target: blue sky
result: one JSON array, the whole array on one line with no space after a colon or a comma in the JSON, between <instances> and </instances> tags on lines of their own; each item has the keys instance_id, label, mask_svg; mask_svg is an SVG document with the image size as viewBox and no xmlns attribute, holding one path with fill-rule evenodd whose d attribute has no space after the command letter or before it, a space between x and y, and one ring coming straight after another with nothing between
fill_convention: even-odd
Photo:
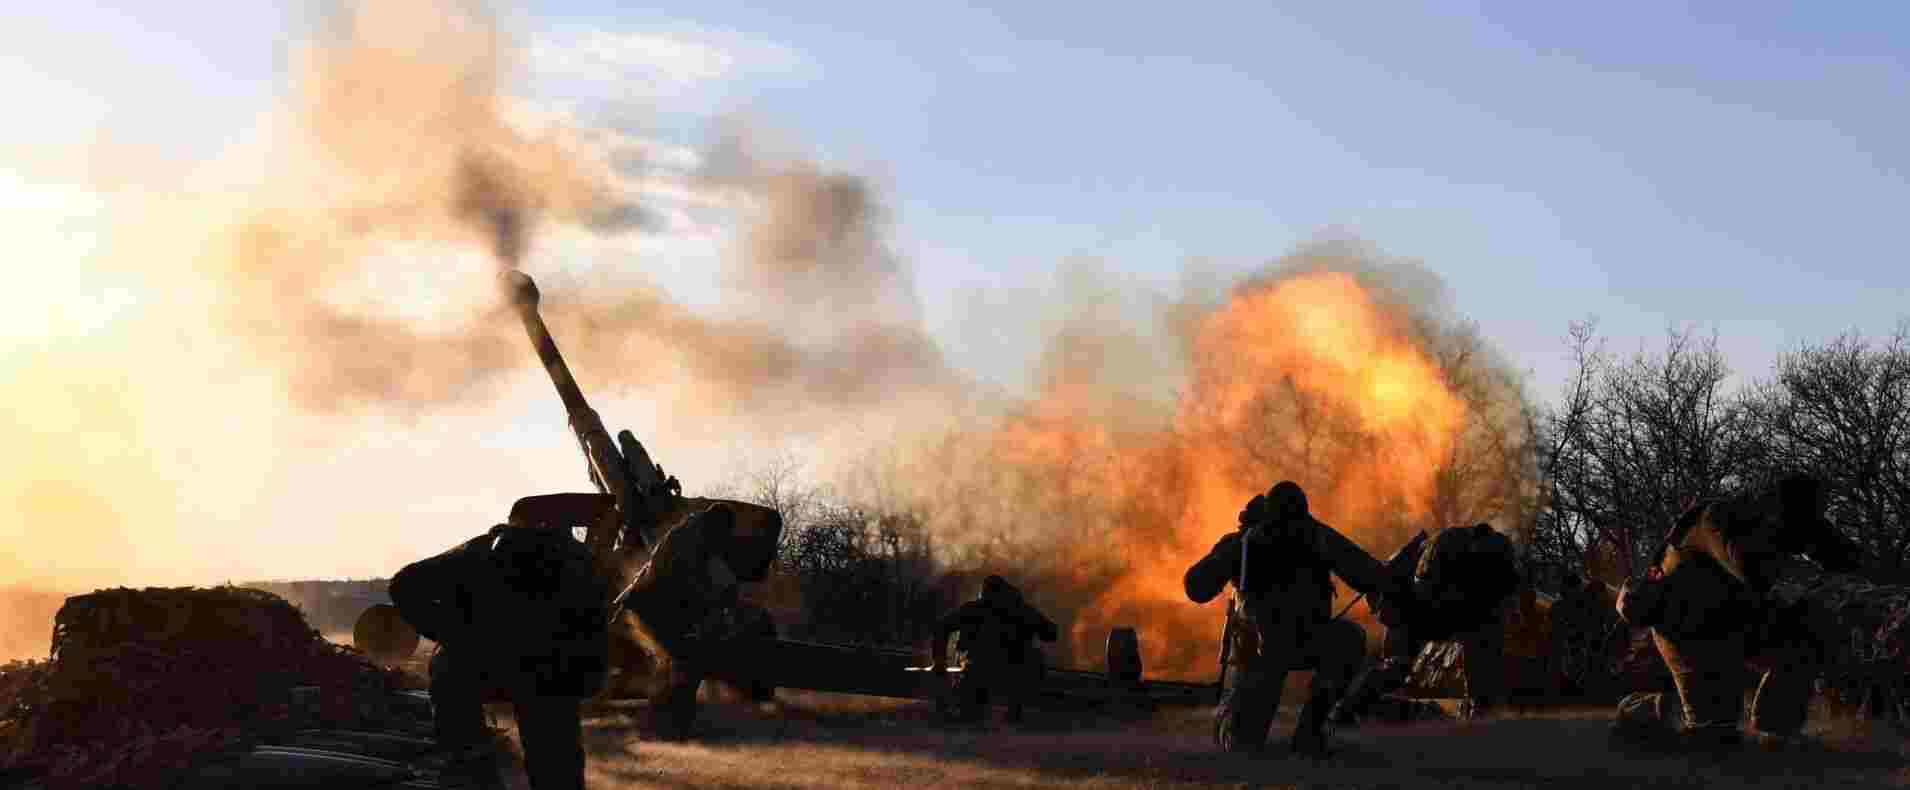
<instances>
[{"instance_id":1,"label":"blue sky","mask_svg":"<svg viewBox=\"0 0 1910 790\"><path fill-rule=\"evenodd\" d=\"M695 143L716 115L739 112L788 134L826 160L874 173L891 192L897 245L918 262L933 321L954 321L947 291L1026 279L1085 254L1144 279L1168 283L1188 258L1242 271L1320 233L1351 232L1444 274L1459 308L1533 373L1541 395L1556 388L1566 321L1595 314L1620 348L1655 340L1668 321L1717 329L1741 372L1761 373L1776 350L1853 327L1885 332L1910 301L1910 273L1894 234L1910 180L1910 8L1894 3L1798 4L1376 4L1075 6L1003 3L996 7L814 2L777 11L722 0L633 12L605 3L561 3L505 12L519 39L561 41L581 31L670 32L736 52L724 77L633 103L624 89L567 91L551 79L526 84L587 114L641 113L647 132ZM12 136L60 138L88 132L191 156L209 156L241 133L281 88L288 42L317 12L311 7L182 11L150 2L111 9L82 3L57 5L5 33L11 57L0 80L77 98ZM779 61L752 65L753 47L777 49Z\"/></svg>"},{"instance_id":2,"label":"blue sky","mask_svg":"<svg viewBox=\"0 0 1910 790\"><path fill-rule=\"evenodd\" d=\"M626 10L613 3L550 3L503 13L528 67L514 89L539 106L678 146L701 146L721 119L742 115L830 164L870 175L890 201L895 247L915 263L932 330L964 369L1011 378L1021 362L998 338L957 327L966 290L1047 288L1067 260L1093 256L1124 279L1170 289L1189 260L1239 275L1324 234L1353 234L1442 274L1458 310L1532 375L1533 394L1551 400L1567 372L1567 323L1595 315L1616 351L1658 345L1669 323L1716 332L1739 373L1761 377L1779 351L1852 329L1883 335L1910 312L1910 265L1899 239L1910 176L1910 5L1898 3L1310 4L1148 5L805 3L775 10L724 0ZM0 90L15 111L0 130L0 227L50 249L87 249L60 225L33 219L17 207L88 205L69 189L33 190L36 159L90 147L186 166L241 150L285 90L292 45L319 17L318 5L64 3L0 24ZM232 489L253 492L234 504L178 505L181 524L224 524L198 537L137 536L128 556L154 552L169 540L212 558L178 573L294 576L388 573L393 563L464 537L474 513L499 511L524 491L576 488L579 465L544 382L527 377L490 413L458 412L421 423L370 421L241 460L260 480L214 474L174 499L220 504ZM663 239L640 264L696 301L710 248ZM0 337L15 337L74 309L39 295L0 293ZM653 448L686 483L713 482L734 449L685 445ZM606 421L657 436L655 408L602 400ZM432 479L394 472L428 460L457 463ZM94 287L39 266L40 286ZM264 416L229 430L275 430ZM190 450L191 425L165 437ZM356 544L331 529L354 523Z\"/></svg>"},{"instance_id":3,"label":"blue sky","mask_svg":"<svg viewBox=\"0 0 1910 790\"><path fill-rule=\"evenodd\" d=\"M547 26L603 24L606 13L630 28L689 23L755 34L803 53L817 68L799 78L748 85L733 101L796 131L819 149L878 163L894 187L900 242L923 262L929 291L1047 269L1068 255L1099 254L1115 267L1163 279L1185 258L1211 258L1225 268L1247 268L1323 231L1350 230L1396 255L1421 259L1448 279L1458 307L1534 373L1540 394L1556 389L1566 321L1595 314L1620 349L1657 341L1667 322L1717 330L1740 371L1761 374L1777 350L1853 327L1885 332L1910 300L1910 264L1888 239L1910 192L1910 9L1888 3L1782 7L1730 2L1683 9L1660 3L1591 6L1306 4L1300 8L1141 6L1126 10L1022 4L952 9L813 3L787 15L717 1L645 19L585 5L550 15Z\"/></svg>"}]
</instances>

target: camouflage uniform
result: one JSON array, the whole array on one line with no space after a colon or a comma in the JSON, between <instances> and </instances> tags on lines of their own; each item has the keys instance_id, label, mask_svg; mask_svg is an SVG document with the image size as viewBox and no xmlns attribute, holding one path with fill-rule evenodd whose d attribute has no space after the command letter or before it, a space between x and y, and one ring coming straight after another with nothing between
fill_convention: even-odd
<instances>
[{"instance_id":1,"label":"camouflage uniform","mask_svg":"<svg viewBox=\"0 0 1910 790\"><path fill-rule=\"evenodd\" d=\"M1842 703L1859 707L1861 716L1876 716L1902 723L1910 720L1910 586L1877 584L1855 575L1804 570L1772 585L1771 598L1786 603L1811 598L1832 616L1829 629L1840 635L1830 643L1822 686L1827 695Z\"/></svg>"},{"instance_id":2,"label":"camouflage uniform","mask_svg":"<svg viewBox=\"0 0 1910 790\"><path fill-rule=\"evenodd\" d=\"M1812 681L1830 658L1828 647L1839 638L1832 612L1818 596L1773 594L1792 556L1804 553L1828 570L1842 572L1858 568L1860 551L1825 520L1822 482L1807 476L1793 474L1771 487L1689 509L1675 524L1661 557L1644 583L1627 586L1618 605L1627 621L1651 627L1655 644L1673 676L1681 703L1681 732L1688 745L1727 745L1741 740L1739 725L1747 663L1761 673L1750 723L1762 736L1780 739L1798 734L1805 722Z\"/></svg>"},{"instance_id":3,"label":"camouflage uniform","mask_svg":"<svg viewBox=\"0 0 1910 790\"><path fill-rule=\"evenodd\" d=\"M1042 656L1034 641L1056 642L1059 634L1057 625L1024 601L1020 591L998 576L988 576L977 599L964 603L939 622L934 645L934 667L940 672L946 665L946 638L951 633L959 632L957 649L964 657L963 669L950 692L951 718L957 721L977 721L983 718L994 691L1007 701L1009 721L1020 721L1027 698L1038 688L1044 671Z\"/></svg>"},{"instance_id":4,"label":"camouflage uniform","mask_svg":"<svg viewBox=\"0 0 1910 790\"><path fill-rule=\"evenodd\" d=\"M697 692L726 638L737 635L740 582L763 579L769 558L747 554L753 545L731 538L739 520L733 508L719 503L696 513L661 538L656 549L617 604L619 625L650 666L642 691L651 704L651 723L657 732L667 738L688 737L697 712ZM773 625L756 616L758 628L743 631L746 636L773 636ZM618 666L629 665L637 656L616 655Z\"/></svg>"},{"instance_id":5,"label":"camouflage uniform","mask_svg":"<svg viewBox=\"0 0 1910 790\"><path fill-rule=\"evenodd\" d=\"M488 739L481 706L486 700L512 701L532 789L583 788L583 759L579 704L602 684L606 668L606 589L592 569L588 551L564 530L532 526L516 511L512 521L438 555L405 566L390 581L389 594L405 619L440 648L430 663L430 688L440 746L482 754ZM496 782L496 765L487 757L457 767L488 783Z\"/></svg>"},{"instance_id":6,"label":"camouflage uniform","mask_svg":"<svg viewBox=\"0 0 1910 790\"><path fill-rule=\"evenodd\" d=\"M1241 601L1236 611L1226 691L1215 715L1215 740L1222 749L1251 752L1262 747L1278 707L1286 675L1291 670L1314 670L1312 683L1290 743L1295 753L1317 755L1325 752L1324 724L1327 712L1358 668L1365 654L1365 632L1358 624L1333 618L1331 575L1336 573L1353 588L1371 594L1383 591L1392 583L1379 562L1349 540L1309 515L1303 490L1291 482L1280 482L1264 497L1256 497L1241 514L1241 530L1225 536L1184 575L1185 593L1196 604L1213 600L1227 584L1234 584ZM1241 590L1243 540L1247 543L1245 590Z\"/></svg>"},{"instance_id":7,"label":"camouflage uniform","mask_svg":"<svg viewBox=\"0 0 1910 790\"><path fill-rule=\"evenodd\" d=\"M1335 721L1350 723L1378 699L1405 686L1415 658L1430 641L1453 641L1462 644L1465 669L1467 716L1479 718L1505 697L1505 652L1502 608L1520 583L1510 540L1483 523L1474 526L1441 529L1428 541L1414 544L1392 560L1397 567L1414 567L1410 594L1378 604L1385 626L1380 663L1366 671L1334 712Z\"/></svg>"}]
</instances>

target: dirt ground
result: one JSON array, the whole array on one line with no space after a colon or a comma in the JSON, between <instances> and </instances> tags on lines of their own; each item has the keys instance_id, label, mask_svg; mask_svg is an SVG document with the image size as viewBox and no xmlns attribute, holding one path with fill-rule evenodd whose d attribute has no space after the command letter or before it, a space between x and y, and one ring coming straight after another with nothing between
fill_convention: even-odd
<instances>
[{"instance_id":1,"label":"dirt ground","mask_svg":"<svg viewBox=\"0 0 1910 790\"><path fill-rule=\"evenodd\" d=\"M1439 722L1341 732L1336 737L1337 754L1322 762L1291 758L1283 747L1293 711L1284 710L1270 754L1252 757L1217 754L1208 742L1208 711L1180 709L1150 715L1115 716L1034 712L1019 728L996 721L979 729L937 725L927 704L843 696L785 692L774 706L707 705L701 734L693 743L664 743L646 735L641 703L611 703L589 709L586 721L589 783L592 788L928 788L1493 787L1910 787L1910 741L1887 726L1832 722L1812 725L1813 745L1799 752L1771 753L1748 749L1722 757L1643 755L1614 748L1606 738L1609 710L1588 709L1516 713L1480 725ZM525 787L520 773L511 778L515 787Z\"/></svg>"}]
</instances>

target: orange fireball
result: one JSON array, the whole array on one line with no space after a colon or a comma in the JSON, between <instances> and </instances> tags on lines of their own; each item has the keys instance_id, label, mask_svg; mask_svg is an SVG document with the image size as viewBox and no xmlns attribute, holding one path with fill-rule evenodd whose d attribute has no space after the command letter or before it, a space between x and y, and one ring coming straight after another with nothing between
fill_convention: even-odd
<instances>
[{"instance_id":1,"label":"orange fireball","mask_svg":"<svg viewBox=\"0 0 1910 790\"><path fill-rule=\"evenodd\" d=\"M1282 479L1294 479L1308 490L1315 514L1383 557L1416 528L1431 527L1442 476L1448 474L1471 413L1436 354L1437 337L1425 333L1409 311L1375 298L1374 284L1346 271L1318 270L1241 285L1220 307L1198 319L1188 336L1187 381L1164 427L1118 433L1102 423L1067 375L1051 375L1042 394L992 436L993 457L1053 486L1057 511L1076 521L1067 566L1075 571L1072 587L1093 591L1074 616L1071 650L1077 661L1097 655L1109 629L1130 624L1141 630L1144 659L1150 676L1202 678L1214 670L1222 611L1188 603L1181 586L1182 573L1234 525L1244 501Z\"/></svg>"}]
</instances>

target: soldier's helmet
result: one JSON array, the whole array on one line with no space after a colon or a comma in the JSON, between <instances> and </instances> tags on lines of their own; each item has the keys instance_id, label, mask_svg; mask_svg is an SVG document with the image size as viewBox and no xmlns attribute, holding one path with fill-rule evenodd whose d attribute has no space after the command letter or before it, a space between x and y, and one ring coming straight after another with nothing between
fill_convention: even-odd
<instances>
[{"instance_id":1,"label":"soldier's helmet","mask_svg":"<svg viewBox=\"0 0 1910 790\"><path fill-rule=\"evenodd\" d=\"M1239 513L1239 524L1244 527L1263 521L1267 515L1267 501L1265 495L1255 495Z\"/></svg>"},{"instance_id":2,"label":"soldier's helmet","mask_svg":"<svg viewBox=\"0 0 1910 790\"><path fill-rule=\"evenodd\" d=\"M985 578L979 600L993 607L1012 609L1022 604L1024 599L1020 590L998 575L992 575Z\"/></svg>"},{"instance_id":3,"label":"soldier's helmet","mask_svg":"<svg viewBox=\"0 0 1910 790\"><path fill-rule=\"evenodd\" d=\"M993 600L1002 597L1007 591L1009 586L1005 579L998 575L989 575L983 581L981 593L982 598Z\"/></svg>"},{"instance_id":4,"label":"soldier's helmet","mask_svg":"<svg viewBox=\"0 0 1910 790\"><path fill-rule=\"evenodd\" d=\"M1277 519L1289 518L1306 515L1310 512L1306 495L1298 484L1289 480L1276 483L1266 495L1268 515Z\"/></svg>"}]
</instances>

